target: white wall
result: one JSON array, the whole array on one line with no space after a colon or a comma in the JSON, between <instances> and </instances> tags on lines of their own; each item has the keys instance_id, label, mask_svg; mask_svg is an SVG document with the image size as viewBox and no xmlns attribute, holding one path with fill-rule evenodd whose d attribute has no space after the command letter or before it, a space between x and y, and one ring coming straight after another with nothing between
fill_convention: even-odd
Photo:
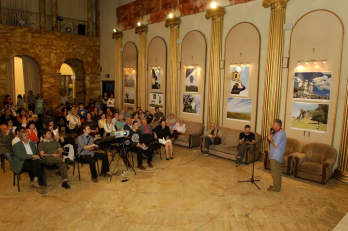
<instances>
[{"instance_id":1,"label":"white wall","mask_svg":"<svg viewBox=\"0 0 348 231\"><path fill-rule=\"evenodd\" d=\"M260 60L258 114L257 115L257 132L261 132L262 111L265 69L267 52L270 12L270 8L266 9L262 7L262 0L256 0L248 3L231 6L226 6L226 14L224 18L223 35L223 53L225 39L230 29L235 25L241 22L249 22L253 24L258 28L261 38L261 49ZM102 81L106 73L110 74L110 80L114 78L114 41L111 37L112 31L116 24L116 6L132 1L120 1L118 4L111 0L103 0L101 4L101 64L103 68ZM313 10L320 9L326 9L334 12L340 17L344 24L348 22L348 15L346 12L348 5L348 0L291 0L287 5L286 18L286 23L291 23L295 24L303 15ZM205 12L180 18L182 22L180 26L180 37L183 38L186 34L192 30L198 30L203 33L207 40L207 60L206 73L209 73L209 61L211 20L205 20ZM334 147L339 151L340 136L345 98L345 90L347 82L348 66L344 64L348 61L348 39L347 35L344 39L342 65L339 94L335 134L334 143ZM169 40L169 29L164 27L164 22L148 25L148 45L153 37L158 36L163 37L167 45ZM280 119L284 120L287 84L288 69L283 69L282 93L281 104ZM138 47L138 35L135 34L135 29L123 31L123 45L128 41L133 41ZM284 57L288 57L291 31L285 31L285 42ZM205 105L205 117L207 108ZM223 80L223 75L220 79Z\"/></svg>"}]
</instances>

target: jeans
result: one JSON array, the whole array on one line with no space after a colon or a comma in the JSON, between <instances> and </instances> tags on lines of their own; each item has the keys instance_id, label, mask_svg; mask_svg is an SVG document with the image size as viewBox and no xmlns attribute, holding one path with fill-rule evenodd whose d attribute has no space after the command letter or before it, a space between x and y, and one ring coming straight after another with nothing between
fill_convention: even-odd
<instances>
[{"instance_id":1,"label":"jeans","mask_svg":"<svg viewBox=\"0 0 348 231\"><path fill-rule=\"evenodd\" d=\"M37 160L30 159L26 159L23 164L21 171L22 172L28 172L29 174L30 180L32 180L35 178L33 177L38 177L38 181L40 186L44 186L44 180L43 173L42 169L41 160L37 159Z\"/></svg>"},{"instance_id":2,"label":"jeans","mask_svg":"<svg viewBox=\"0 0 348 231\"><path fill-rule=\"evenodd\" d=\"M209 147L212 143L213 145L213 140L209 137L205 137L205 141L204 146L207 150L208 151L209 151Z\"/></svg>"},{"instance_id":3,"label":"jeans","mask_svg":"<svg viewBox=\"0 0 348 231\"><path fill-rule=\"evenodd\" d=\"M64 161L63 163L61 158L51 157L53 156L49 156L44 159L43 159L42 163L45 165L51 166L55 165L60 168L59 169L61 176L63 182L68 180L67 166L65 162Z\"/></svg>"},{"instance_id":4,"label":"jeans","mask_svg":"<svg viewBox=\"0 0 348 231\"><path fill-rule=\"evenodd\" d=\"M91 155L81 155L79 158L85 162L89 163L90 167L90 170L92 178L98 178L95 162L99 160L102 160L102 166L101 173L103 174L109 172L109 164L108 157L106 154L102 153L94 153L94 154L93 158Z\"/></svg>"},{"instance_id":5,"label":"jeans","mask_svg":"<svg viewBox=\"0 0 348 231\"><path fill-rule=\"evenodd\" d=\"M243 162L244 156L245 156L245 152L248 146L249 146L248 144L244 142L245 143L239 144L237 147L240 158L239 156L238 160L239 158L239 162Z\"/></svg>"}]
</instances>

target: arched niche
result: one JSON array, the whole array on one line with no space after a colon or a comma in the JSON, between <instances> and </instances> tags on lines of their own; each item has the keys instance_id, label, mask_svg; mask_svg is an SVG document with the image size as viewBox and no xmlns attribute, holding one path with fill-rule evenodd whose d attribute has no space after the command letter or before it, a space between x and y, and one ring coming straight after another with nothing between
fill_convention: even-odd
<instances>
[{"instance_id":1,"label":"arched niche","mask_svg":"<svg viewBox=\"0 0 348 231\"><path fill-rule=\"evenodd\" d=\"M148 82L147 87L149 100L148 101L148 107L151 113L155 113L155 107L158 106L162 112L166 113L166 93L167 73L167 69L166 65L167 61L167 47L165 42L163 38L159 37L154 37L150 42L148 49L148 61L147 59L148 67Z\"/></svg>"},{"instance_id":2,"label":"arched niche","mask_svg":"<svg viewBox=\"0 0 348 231\"><path fill-rule=\"evenodd\" d=\"M123 98L123 107L127 106L131 111L136 110L137 100L137 66L138 54L136 46L133 42L128 42L124 45L123 50L123 93L121 97Z\"/></svg>"},{"instance_id":3,"label":"arched niche","mask_svg":"<svg viewBox=\"0 0 348 231\"><path fill-rule=\"evenodd\" d=\"M206 38L201 32L197 31L192 31L187 33L183 39L181 47L181 66L180 89L180 96L179 100L180 104L179 109L179 116L185 119L185 120L201 122L203 123L204 115L205 84L206 57L207 49Z\"/></svg>"},{"instance_id":4,"label":"arched niche","mask_svg":"<svg viewBox=\"0 0 348 231\"><path fill-rule=\"evenodd\" d=\"M344 29L340 18L335 14L326 10L317 10L306 14L298 20L294 27L291 35L290 50L290 56L286 105L285 126L287 136L302 140L304 144L312 142L319 142L332 145L333 141L338 93L340 74L342 51Z\"/></svg>"},{"instance_id":5,"label":"arched niche","mask_svg":"<svg viewBox=\"0 0 348 231\"><path fill-rule=\"evenodd\" d=\"M260 35L258 30L252 23L243 22L234 26L229 32L225 41L225 68L223 94L223 126L243 130L245 125L251 125L251 130L256 131L258 97L259 67L260 53Z\"/></svg>"}]
</instances>

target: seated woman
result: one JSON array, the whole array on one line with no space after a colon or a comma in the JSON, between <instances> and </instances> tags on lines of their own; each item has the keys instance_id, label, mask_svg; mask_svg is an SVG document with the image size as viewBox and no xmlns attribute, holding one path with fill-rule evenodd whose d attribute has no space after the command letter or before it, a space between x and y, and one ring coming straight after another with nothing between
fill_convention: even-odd
<instances>
[{"instance_id":1,"label":"seated woman","mask_svg":"<svg viewBox=\"0 0 348 231\"><path fill-rule=\"evenodd\" d=\"M185 134L186 130L186 125L184 123L184 119L182 118L180 118L179 122L175 124L171 133L172 133L171 137L173 141L177 139L179 135Z\"/></svg>"},{"instance_id":2,"label":"seated woman","mask_svg":"<svg viewBox=\"0 0 348 231\"><path fill-rule=\"evenodd\" d=\"M113 114L109 106L106 110L106 117L111 116L109 117L113 118Z\"/></svg>"},{"instance_id":3,"label":"seated woman","mask_svg":"<svg viewBox=\"0 0 348 231\"><path fill-rule=\"evenodd\" d=\"M8 118L7 123L8 130L14 133L15 133L16 127L17 126L13 126L13 122L10 118L9 120Z\"/></svg>"},{"instance_id":4,"label":"seated woman","mask_svg":"<svg viewBox=\"0 0 348 231\"><path fill-rule=\"evenodd\" d=\"M117 120L115 125L117 130L124 130L124 126L126 123L124 120L123 115L119 115L118 120Z\"/></svg>"},{"instance_id":5,"label":"seated woman","mask_svg":"<svg viewBox=\"0 0 348 231\"><path fill-rule=\"evenodd\" d=\"M169 127L172 132L175 125L176 125L176 121L174 113L170 113L168 118L166 120L166 125Z\"/></svg>"},{"instance_id":6,"label":"seated woman","mask_svg":"<svg viewBox=\"0 0 348 231\"><path fill-rule=\"evenodd\" d=\"M170 130L165 121L163 120L162 119L161 125L156 127L153 131L155 139L157 139L160 144L165 145L166 155L166 159L169 160L169 156L172 160L174 158L173 155L173 147L172 142L170 139Z\"/></svg>"},{"instance_id":7,"label":"seated woman","mask_svg":"<svg viewBox=\"0 0 348 231\"><path fill-rule=\"evenodd\" d=\"M137 121L141 126L141 121L139 115L139 114L137 111L134 115L133 120L132 118L132 122Z\"/></svg>"},{"instance_id":8,"label":"seated woman","mask_svg":"<svg viewBox=\"0 0 348 231\"><path fill-rule=\"evenodd\" d=\"M20 126L26 127L27 122L27 118L26 111L25 109L21 109L19 115L17 117L17 121L18 123L16 124L22 125Z\"/></svg>"},{"instance_id":9,"label":"seated woman","mask_svg":"<svg viewBox=\"0 0 348 231\"><path fill-rule=\"evenodd\" d=\"M95 135L99 134L99 130L98 127L97 122L92 119L92 116L90 112L88 112L85 120L84 125L89 126L91 130L91 133L90 133L94 138L95 136Z\"/></svg>"},{"instance_id":10,"label":"seated woman","mask_svg":"<svg viewBox=\"0 0 348 231\"><path fill-rule=\"evenodd\" d=\"M76 137L77 136L80 135L81 121L79 116L77 115L78 111L74 109L71 109L70 113L67 117L68 124L68 128L74 132Z\"/></svg>"},{"instance_id":11,"label":"seated woman","mask_svg":"<svg viewBox=\"0 0 348 231\"><path fill-rule=\"evenodd\" d=\"M103 113L102 113L99 121L98 122L98 126L100 133L101 136L105 135L104 134L104 125L106 122L106 115Z\"/></svg>"},{"instance_id":12,"label":"seated woman","mask_svg":"<svg viewBox=\"0 0 348 231\"><path fill-rule=\"evenodd\" d=\"M34 143L37 144L39 140L38 138L39 136L38 137L38 132L35 126L35 122L31 121L29 123L28 121L26 128L27 128L26 130L29 135L29 140Z\"/></svg>"},{"instance_id":13,"label":"seated woman","mask_svg":"<svg viewBox=\"0 0 348 231\"><path fill-rule=\"evenodd\" d=\"M51 130L52 136L52 138L56 140L61 143L64 143L64 139L63 135L61 138L60 136L58 127L55 125L53 120L52 120L50 121L49 121L46 127L50 130Z\"/></svg>"},{"instance_id":14,"label":"seated woman","mask_svg":"<svg viewBox=\"0 0 348 231\"><path fill-rule=\"evenodd\" d=\"M105 123L104 124L104 136L110 136L112 132L116 132L115 126L112 122L111 124L111 118L112 117L108 116Z\"/></svg>"}]
</instances>

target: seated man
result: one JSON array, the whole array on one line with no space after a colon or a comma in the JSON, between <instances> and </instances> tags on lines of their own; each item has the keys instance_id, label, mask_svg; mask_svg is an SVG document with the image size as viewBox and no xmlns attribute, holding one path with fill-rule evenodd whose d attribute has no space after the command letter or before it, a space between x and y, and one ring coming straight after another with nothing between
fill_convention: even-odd
<instances>
[{"instance_id":1,"label":"seated man","mask_svg":"<svg viewBox=\"0 0 348 231\"><path fill-rule=\"evenodd\" d=\"M154 128L161 124L162 120L165 120L165 116L164 116L163 112L160 111L158 107L155 108L155 113L151 123L152 127Z\"/></svg>"},{"instance_id":2,"label":"seated man","mask_svg":"<svg viewBox=\"0 0 348 231\"><path fill-rule=\"evenodd\" d=\"M11 163L12 159L12 156L11 158L10 152L12 148L12 140L13 140L15 136L14 133L9 130L7 125L6 124L2 124L1 126L0 124L0 155L3 154Z\"/></svg>"},{"instance_id":3,"label":"seated man","mask_svg":"<svg viewBox=\"0 0 348 231\"><path fill-rule=\"evenodd\" d=\"M133 125L132 124L132 119L131 118L127 118L126 120L126 124L124 125L123 130L128 130L128 131L132 130Z\"/></svg>"},{"instance_id":4,"label":"seated man","mask_svg":"<svg viewBox=\"0 0 348 231\"><path fill-rule=\"evenodd\" d=\"M209 146L214 143L214 139L215 137L219 137L222 138L222 133L218 128L217 130L216 125L215 123L211 123L210 125L210 129L206 131L206 133L204 135L204 147L203 151L207 153L209 152Z\"/></svg>"},{"instance_id":5,"label":"seated man","mask_svg":"<svg viewBox=\"0 0 348 231\"><path fill-rule=\"evenodd\" d=\"M94 183L98 183L98 177L95 162L99 160L102 160L102 167L101 171L100 176L104 175L104 177L106 176L110 176L109 171L109 165L108 158L107 154L94 152L94 148L98 147L94 142L93 138L90 134L91 131L89 126L84 124L83 129L83 134L79 136L77 140L79 157L82 160L89 163L92 180Z\"/></svg>"},{"instance_id":6,"label":"seated man","mask_svg":"<svg viewBox=\"0 0 348 231\"><path fill-rule=\"evenodd\" d=\"M26 128L22 126L20 126L16 128L15 131L15 135L16 135L12 141L12 147L17 143L21 141L19 137L19 133L22 131L26 131Z\"/></svg>"},{"instance_id":7,"label":"seated man","mask_svg":"<svg viewBox=\"0 0 348 231\"><path fill-rule=\"evenodd\" d=\"M137 168L143 170L147 169L142 165L142 154L144 149L145 151L145 152L147 159L147 163L150 168L154 167L153 166L151 162L152 160L152 154L151 149L146 146L143 141L141 133L139 129L139 123L138 121L134 121L132 130L130 130L129 137L131 137L131 147L137 154L137 164L138 162Z\"/></svg>"},{"instance_id":8,"label":"seated man","mask_svg":"<svg viewBox=\"0 0 348 231\"><path fill-rule=\"evenodd\" d=\"M251 133L250 130L250 125L245 125L244 130L244 132L240 133L239 138L239 144L237 147L239 155L236 157L236 167L238 167L238 163L243 161L244 155L245 157L245 152L248 146L254 144L255 142L255 137L254 133Z\"/></svg>"},{"instance_id":9,"label":"seated man","mask_svg":"<svg viewBox=\"0 0 348 231\"><path fill-rule=\"evenodd\" d=\"M62 181L62 186L66 189L70 189L70 187L68 184L68 179L67 166L65 162L62 162L62 151L61 146L58 142L57 140L52 139L52 134L50 130L48 129L44 129L43 134L43 140L39 143L38 148L38 150L42 159L42 163L45 165L51 166L55 165L60 168L59 169L61 175Z\"/></svg>"},{"instance_id":10,"label":"seated man","mask_svg":"<svg viewBox=\"0 0 348 231\"><path fill-rule=\"evenodd\" d=\"M123 111L120 113L122 114L124 118L130 118L131 116L130 112L129 111L127 106L125 106Z\"/></svg>"},{"instance_id":11,"label":"seated man","mask_svg":"<svg viewBox=\"0 0 348 231\"><path fill-rule=\"evenodd\" d=\"M25 131L20 131L18 135L20 139L20 142L18 142L13 146L14 158L11 164L11 167L14 173L18 174L22 172L28 172L32 183L36 177L38 178L39 188L35 190L41 194L46 194L44 184L44 180L42 170L40 157L37 149L34 143L29 142L29 134ZM33 183L32 186L36 186Z\"/></svg>"}]
</instances>

